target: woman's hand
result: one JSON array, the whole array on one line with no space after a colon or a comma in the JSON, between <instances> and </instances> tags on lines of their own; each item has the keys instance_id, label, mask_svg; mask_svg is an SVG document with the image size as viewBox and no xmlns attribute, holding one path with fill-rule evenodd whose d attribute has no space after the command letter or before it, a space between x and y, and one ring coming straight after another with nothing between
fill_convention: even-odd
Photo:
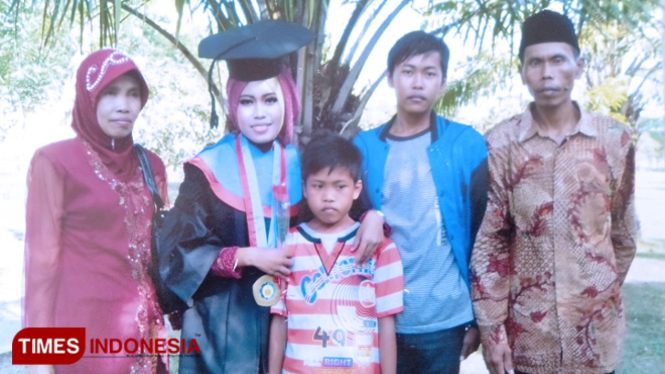
<instances>
[{"instance_id":1,"label":"woman's hand","mask_svg":"<svg viewBox=\"0 0 665 374\"><path fill-rule=\"evenodd\" d=\"M247 266L253 266L270 275L277 276L284 279L290 274L290 269L293 263L292 257L293 257L292 253L282 249L263 248L251 247L239 248L236 253L237 265L242 267Z\"/></svg>"},{"instance_id":2,"label":"woman's hand","mask_svg":"<svg viewBox=\"0 0 665 374\"><path fill-rule=\"evenodd\" d=\"M183 315L184 311L182 310L175 310L167 315L168 320L171 325L171 328L176 331L182 329L183 321Z\"/></svg>"}]
</instances>

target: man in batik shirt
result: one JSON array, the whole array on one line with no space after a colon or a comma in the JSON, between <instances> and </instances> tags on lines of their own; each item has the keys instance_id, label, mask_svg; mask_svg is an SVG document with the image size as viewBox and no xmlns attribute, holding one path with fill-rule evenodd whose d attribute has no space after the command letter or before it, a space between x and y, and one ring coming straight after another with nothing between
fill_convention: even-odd
<instances>
[{"instance_id":1,"label":"man in batik shirt","mask_svg":"<svg viewBox=\"0 0 665 374\"><path fill-rule=\"evenodd\" d=\"M525 112L499 124L486 134L491 183L487 210L472 253L472 295L487 364L492 374L508 372L548 374L561 373L611 373L618 364L625 325L620 289L635 253L634 178L634 149L629 128L608 117L586 112L570 98L574 82L582 75L584 66L572 22L566 16L545 10L524 21L520 50L521 76L535 100Z\"/></svg>"}]
</instances>

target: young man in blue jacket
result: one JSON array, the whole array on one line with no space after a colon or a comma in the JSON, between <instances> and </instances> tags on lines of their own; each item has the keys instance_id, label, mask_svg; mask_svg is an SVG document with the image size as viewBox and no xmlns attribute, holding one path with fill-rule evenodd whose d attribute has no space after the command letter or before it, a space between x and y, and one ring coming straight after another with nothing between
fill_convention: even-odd
<instances>
[{"instance_id":1,"label":"young man in blue jacket","mask_svg":"<svg viewBox=\"0 0 665 374\"><path fill-rule=\"evenodd\" d=\"M363 183L365 187L362 198L365 205L383 213L393 230L391 238L398 246L403 260L405 281L404 312L396 317L398 352L398 373L459 373L460 361L477 349L479 339L471 302L468 265L474 240L486 207L488 178L486 145L482 136L470 126L460 124L436 115L433 111L434 102L445 89L449 50L443 41L421 30L405 35L395 43L388 55L388 83L395 91L397 98L397 113L392 119L380 127L360 133L354 141L364 155Z\"/></svg>"}]
</instances>

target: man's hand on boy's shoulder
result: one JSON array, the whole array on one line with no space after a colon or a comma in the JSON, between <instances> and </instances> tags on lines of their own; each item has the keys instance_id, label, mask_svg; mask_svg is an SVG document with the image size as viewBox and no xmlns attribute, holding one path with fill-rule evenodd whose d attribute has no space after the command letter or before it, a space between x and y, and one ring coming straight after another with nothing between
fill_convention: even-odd
<instances>
[{"instance_id":1,"label":"man's hand on boy's shoulder","mask_svg":"<svg viewBox=\"0 0 665 374\"><path fill-rule=\"evenodd\" d=\"M358 264L363 264L371 257L381 244L385 238L384 231L384 217L375 210L369 210L361 220L361 224L356 235L352 251L357 251L355 261Z\"/></svg>"}]
</instances>

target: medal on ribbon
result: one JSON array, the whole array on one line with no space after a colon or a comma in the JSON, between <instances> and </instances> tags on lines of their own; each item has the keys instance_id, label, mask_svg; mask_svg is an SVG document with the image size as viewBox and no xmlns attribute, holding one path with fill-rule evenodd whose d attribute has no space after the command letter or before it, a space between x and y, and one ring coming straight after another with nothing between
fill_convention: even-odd
<instances>
[{"instance_id":1,"label":"medal on ribbon","mask_svg":"<svg viewBox=\"0 0 665 374\"><path fill-rule=\"evenodd\" d=\"M257 304L261 306L272 306L279 302L282 293L279 278L271 275L266 274L257 279L253 286L253 295Z\"/></svg>"},{"instance_id":2,"label":"medal on ribbon","mask_svg":"<svg viewBox=\"0 0 665 374\"><path fill-rule=\"evenodd\" d=\"M290 205L288 191L286 184L286 163L285 148L275 140L273 161L272 182L271 218L267 236L258 185L258 180L251 155L249 151L247 141L243 136L239 135L236 141L236 149L240 167L249 233L250 245L264 248L275 247L281 250L284 246L284 241L289 228L290 220ZM265 306L275 305L280 299L283 286L280 279L271 275L265 275L256 280L253 286L253 295L258 305Z\"/></svg>"}]
</instances>

